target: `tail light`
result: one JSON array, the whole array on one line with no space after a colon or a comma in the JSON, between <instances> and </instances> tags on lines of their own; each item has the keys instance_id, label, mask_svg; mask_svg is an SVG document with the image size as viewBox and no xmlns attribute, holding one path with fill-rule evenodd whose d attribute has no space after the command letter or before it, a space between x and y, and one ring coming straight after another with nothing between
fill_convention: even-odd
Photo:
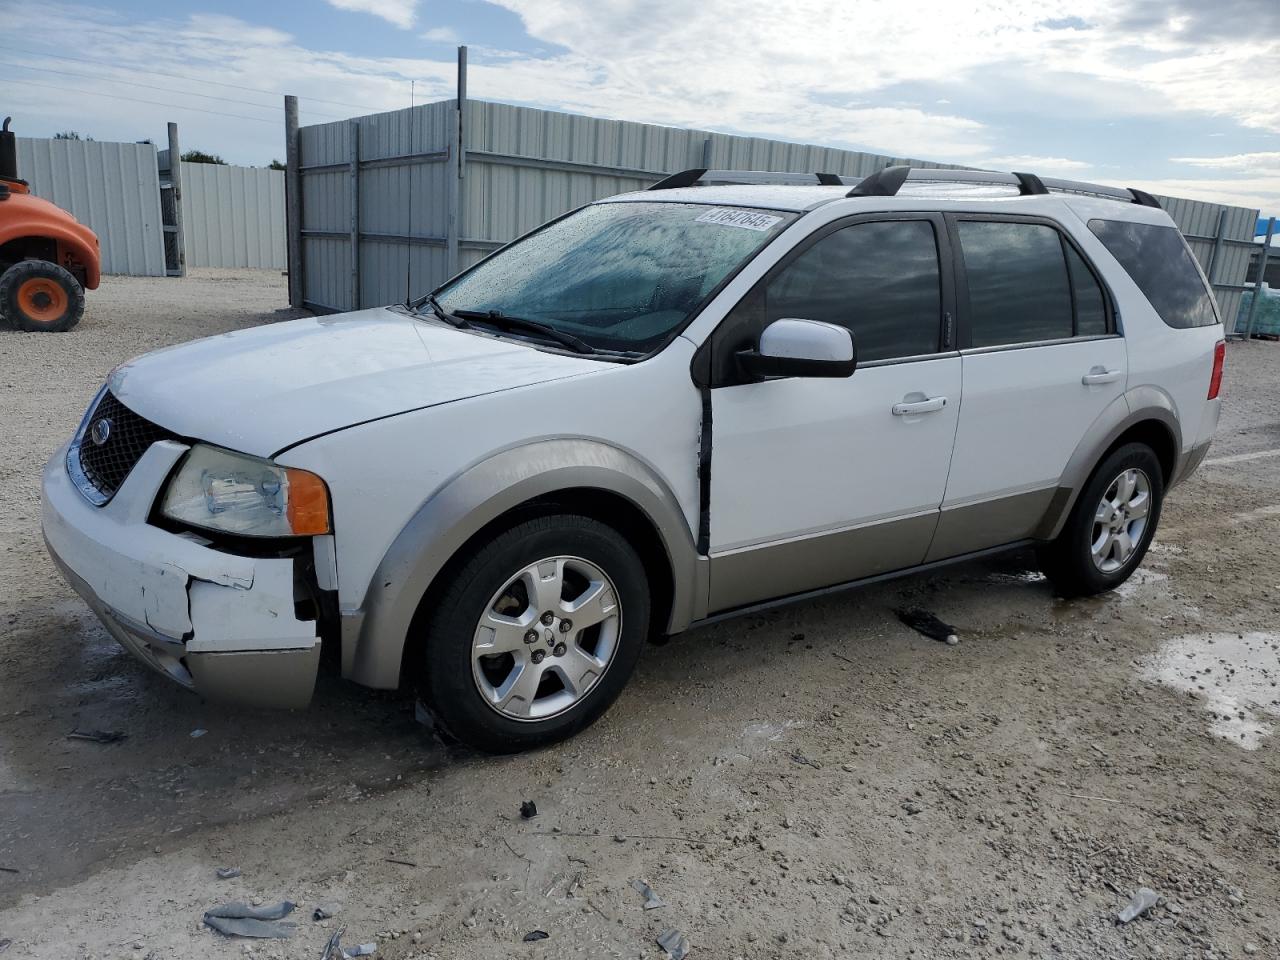
<instances>
[{"instance_id":1,"label":"tail light","mask_svg":"<svg viewBox=\"0 0 1280 960\"><path fill-rule=\"evenodd\" d=\"M1225 341L1219 340L1215 347L1213 365L1207 400L1218 399L1223 373L1225 356Z\"/></svg>"}]
</instances>

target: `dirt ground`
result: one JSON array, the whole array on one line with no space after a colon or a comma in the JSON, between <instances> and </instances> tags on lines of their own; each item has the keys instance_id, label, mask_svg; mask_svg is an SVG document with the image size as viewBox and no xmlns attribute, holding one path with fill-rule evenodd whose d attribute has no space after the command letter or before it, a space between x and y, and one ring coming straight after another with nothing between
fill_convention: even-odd
<instances>
[{"instance_id":1,"label":"dirt ground","mask_svg":"<svg viewBox=\"0 0 1280 960\"><path fill-rule=\"evenodd\" d=\"M1280 343L1230 345L1222 427L1209 464L1170 496L1155 546L1135 579L1110 597L1058 601L1024 555L958 567L694 631L647 652L627 692L601 722L566 745L500 759L441 748L414 719L412 702L324 678L308 711L267 715L208 705L147 672L118 649L52 568L39 535L39 472L113 365L143 350L289 316L279 275L204 271L184 281L107 278L78 330L66 335L0 333L0 383L9 451L0 468L0 951L21 958L311 958L343 927L343 944L375 943L385 959L664 957L654 938L670 927L684 932L696 958L962 957L1183 958L1280 957L1280 747L1270 731L1280 719L1280 637L1276 598L1280 548ZM230 940L200 924L204 909L231 900L270 903L296 901L296 936L284 941ZM906 630L891 614L901 604L925 607L958 626L962 643L949 648ZM1165 898L1144 918L1120 927L1112 918L1139 885ZM65 738L74 728L124 731L128 739L107 745ZM646 911L634 879L645 878L667 905ZM218 880L215 869L231 865L243 876ZM521 820L523 800L536 802L537 817ZM321 903L337 916L312 920Z\"/></svg>"}]
</instances>

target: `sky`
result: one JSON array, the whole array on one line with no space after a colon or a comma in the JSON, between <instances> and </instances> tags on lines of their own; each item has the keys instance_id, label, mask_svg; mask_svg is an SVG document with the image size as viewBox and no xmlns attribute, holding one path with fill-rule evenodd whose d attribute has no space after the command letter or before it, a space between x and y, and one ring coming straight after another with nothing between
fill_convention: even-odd
<instances>
[{"instance_id":1,"label":"sky","mask_svg":"<svg viewBox=\"0 0 1280 960\"><path fill-rule=\"evenodd\" d=\"M0 0L0 106L20 135L47 136L67 128L101 140L164 140L166 120L179 122L182 146L219 154L230 162L261 166L283 155L282 93L299 95L301 123L316 123L406 106L412 94L419 103L453 96L457 44L468 44L470 96L605 117L769 137L998 169L1012 169L1144 188L1154 192L1261 208L1264 214L1280 214L1280 0L842 0L398 0L233 0L197 3L118 0L73 4L37 0Z\"/></svg>"}]
</instances>

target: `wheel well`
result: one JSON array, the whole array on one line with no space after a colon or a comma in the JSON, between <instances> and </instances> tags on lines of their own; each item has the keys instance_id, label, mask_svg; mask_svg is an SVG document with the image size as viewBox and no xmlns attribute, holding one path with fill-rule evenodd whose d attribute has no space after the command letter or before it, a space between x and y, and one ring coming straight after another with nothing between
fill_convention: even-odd
<instances>
[{"instance_id":1,"label":"wheel well","mask_svg":"<svg viewBox=\"0 0 1280 960\"><path fill-rule=\"evenodd\" d=\"M1125 430L1104 453L1099 462L1123 445L1134 442L1145 444L1153 450L1160 464L1164 483L1167 488L1176 467L1177 453L1177 444L1169 427L1161 421L1152 419L1139 422Z\"/></svg>"},{"instance_id":2,"label":"wheel well","mask_svg":"<svg viewBox=\"0 0 1280 960\"><path fill-rule=\"evenodd\" d=\"M0 246L0 267L5 268L26 259L37 259L57 263L57 245L54 240L44 237L21 237L9 241Z\"/></svg>"},{"instance_id":3,"label":"wheel well","mask_svg":"<svg viewBox=\"0 0 1280 960\"><path fill-rule=\"evenodd\" d=\"M436 596L445 589L452 575L480 545L519 523L538 517L556 514L573 514L588 517L614 529L635 549L644 565L651 592L651 637L663 633L670 614L674 593L673 573L670 561L657 529L647 515L628 499L610 491L596 488L569 488L530 499L496 517L471 536L450 558L435 576L418 604L404 647L401 663L401 682L411 679L410 666L418 661L424 640L422 627L427 613L433 609Z\"/></svg>"}]
</instances>

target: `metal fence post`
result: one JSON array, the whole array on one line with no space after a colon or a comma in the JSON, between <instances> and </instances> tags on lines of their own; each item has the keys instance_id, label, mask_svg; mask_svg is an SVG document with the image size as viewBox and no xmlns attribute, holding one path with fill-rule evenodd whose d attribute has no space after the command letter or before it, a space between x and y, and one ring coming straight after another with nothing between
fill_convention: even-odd
<instances>
[{"instance_id":1,"label":"metal fence post","mask_svg":"<svg viewBox=\"0 0 1280 960\"><path fill-rule=\"evenodd\" d=\"M305 295L302 239L300 153L299 146L298 105L297 96L286 95L284 99L286 152L286 215L288 294L290 307L302 307Z\"/></svg>"},{"instance_id":2,"label":"metal fence post","mask_svg":"<svg viewBox=\"0 0 1280 960\"><path fill-rule=\"evenodd\" d=\"M171 195L174 211L176 262L177 276L186 277L185 241L182 205L182 188L181 157L177 122L168 122L167 127L169 158L169 176L171 187Z\"/></svg>"},{"instance_id":3,"label":"metal fence post","mask_svg":"<svg viewBox=\"0 0 1280 960\"><path fill-rule=\"evenodd\" d=\"M1214 244L1206 273L1211 285L1216 284L1217 280L1216 273L1217 267L1224 241L1226 228L1227 210L1222 208L1219 215Z\"/></svg>"},{"instance_id":4,"label":"metal fence post","mask_svg":"<svg viewBox=\"0 0 1280 960\"><path fill-rule=\"evenodd\" d=\"M1269 220L1259 259L1258 269L1255 281L1243 339L1247 340L1252 337L1260 300L1263 295L1263 287L1265 279L1265 273L1269 258L1269 252L1277 218L1271 216Z\"/></svg>"},{"instance_id":5,"label":"metal fence post","mask_svg":"<svg viewBox=\"0 0 1280 960\"><path fill-rule=\"evenodd\" d=\"M465 150L463 126L466 92L467 47L459 46L457 54L457 87L452 121L449 128L449 162L450 166L446 189L447 193L446 264L447 274L451 277L457 273L460 265L459 256L462 222L462 204L461 199L465 163L464 156Z\"/></svg>"},{"instance_id":6,"label":"metal fence post","mask_svg":"<svg viewBox=\"0 0 1280 960\"><path fill-rule=\"evenodd\" d=\"M350 206L350 310L361 310L360 250L360 200L359 196L360 126L358 120L350 120L348 126L350 145L349 202Z\"/></svg>"}]
</instances>

